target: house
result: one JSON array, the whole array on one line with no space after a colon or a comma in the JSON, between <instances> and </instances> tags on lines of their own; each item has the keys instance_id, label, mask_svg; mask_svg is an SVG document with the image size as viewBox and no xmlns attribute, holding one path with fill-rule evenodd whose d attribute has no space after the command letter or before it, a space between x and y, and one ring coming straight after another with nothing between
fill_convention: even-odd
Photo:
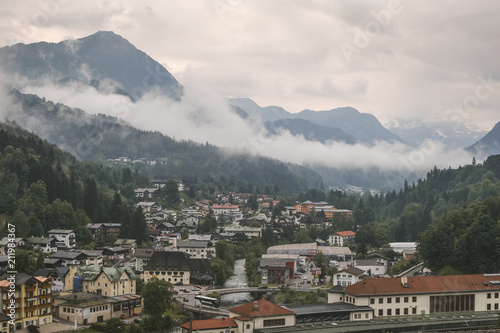
<instances>
[{"instance_id":1,"label":"house","mask_svg":"<svg viewBox=\"0 0 500 333\"><path fill-rule=\"evenodd\" d=\"M97 293L106 296L117 296L131 294L135 294L136 290L136 281L138 277L130 267L104 267L96 265L92 265L90 266L84 266L70 267L70 270L76 270L73 288L73 292L84 292Z\"/></svg>"},{"instance_id":2,"label":"house","mask_svg":"<svg viewBox=\"0 0 500 333\"><path fill-rule=\"evenodd\" d=\"M74 292L76 293L62 293L54 298L54 313L60 318L81 325L86 325L97 322L102 322L112 318L129 317L133 315L139 315L142 311L142 297L138 295L132 294L120 296L105 296L95 293Z\"/></svg>"},{"instance_id":3,"label":"house","mask_svg":"<svg viewBox=\"0 0 500 333\"><path fill-rule=\"evenodd\" d=\"M114 247L103 247L102 249L103 257L103 261L112 260L121 260L123 259L131 253L131 249L118 246Z\"/></svg>"},{"instance_id":4,"label":"house","mask_svg":"<svg viewBox=\"0 0 500 333\"><path fill-rule=\"evenodd\" d=\"M241 211L240 210L238 205L213 205L212 208L213 213L218 221L221 215L231 220L236 220L241 219L243 215Z\"/></svg>"},{"instance_id":5,"label":"house","mask_svg":"<svg viewBox=\"0 0 500 333\"><path fill-rule=\"evenodd\" d=\"M318 253L322 253L323 255L327 256L332 259L342 261L348 261L352 260L355 256L348 247L320 246L317 245L317 243L299 243L297 244L288 244L272 246L267 249L267 254L294 254L302 256L311 257Z\"/></svg>"},{"instance_id":6,"label":"house","mask_svg":"<svg viewBox=\"0 0 500 333\"><path fill-rule=\"evenodd\" d=\"M113 245L116 247L120 247L128 249L133 253L137 247L137 240L133 239L117 239L114 243Z\"/></svg>"},{"instance_id":7,"label":"house","mask_svg":"<svg viewBox=\"0 0 500 333\"><path fill-rule=\"evenodd\" d=\"M51 279L52 288L50 289L53 291L59 291L57 292L68 290L65 289L66 281L66 276L69 271L69 267L57 267L53 268L45 268L36 270L33 274L35 276L39 276Z\"/></svg>"},{"instance_id":8,"label":"house","mask_svg":"<svg viewBox=\"0 0 500 333\"><path fill-rule=\"evenodd\" d=\"M224 228L225 233L241 233L245 235L246 237L251 238L260 238L262 235L262 227L249 227L233 226L229 226Z\"/></svg>"},{"instance_id":9,"label":"house","mask_svg":"<svg viewBox=\"0 0 500 333\"><path fill-rule=\"evenodd\" d=\"M185 323L181 325L182 333L198 332L213 333L225 332L228 333L238 333L238 326L234 319L230 318L226 318L222 318L212 319L198 320L194 320L190 322Z\"/></svg>"},{"instance_id":10,"label":"house","mask_svg":"<svg viewBox=\"0 0 500 333\"><path fill-rule=\"evenodd\" d=\"M193 232L195 231L198 225L198 224L196 221L192 220L178 220L176 224L176 228L181 230L182 229L186 228Z\"/></svg>"},{"instance_id":11,"label":"house","mask_svg":"<svg viewBox=\"0 0 500 333\"><path fill-rule=\"evenodd\" d=\"M53 238L39 237L30 237L26 240L26 244L30 246L34 249L40 249L44 253L52 253L57 252L58 247L57 246L57 239Z\"/></svg>"},{"instance_id":12,"label":"house","mask_svg":"<svg viewBox=\"0 0 500 333\"><path fill-rule=\"evenodd\" d=\"M359 282L362 276L367 276L367 274L364 270L354 267L350 267L340 271L333 275L333 285L336 286L340 286L345 287L356 283Z\"/></svg>"},{"instance_id":13,"label":"house","mask_svg":"<svg viewBox=\"0 0 500 333\"><path fill-rule=\"evenodd\" d=\"M213 281L215 275L208 259L193 259L189 258L189 263L191 275L190 276L190 283L200 285L213 285Z\"/></svg>"},{"instance_id":14,"label":"house","mask_svg":"<svg viewBox=\"0 0 500 333\"><path fill-rule=\"evenodd\" d=\"M15 248L23 247L26 243L26 239L22 238L12 238L4 237L4 238L0 240L0 255L8 255L9 244L12 243L15 245Z\"/></svg>"},{"instance_id":15,"label":"house","mask_svg":"<svg viewBox=\"0 0 500 333\"><path fill-rule=\"evenodd\" d=\"M49 238L55 238L57 241L57 247L60 248L64 248L68 249L70 248L74 248L76 244L76 238L75 234L73 230L57 229L53 229L48 232Z\"/></svg>"},{"instance_id":16,"label":"house","mask_svg":"<svg viewBox=\"0 0 500 333\"><path fill-rule=\"evenodd\" d=\"M136 197L145 198L156 198L160 196L160 192L158 188L154 187L152 188L137 188L134 190L135 194Z\"/></svg>"},{"instance_id":17,"label":"house","mask_svg":"<svg viewBox=\"0 0 500 333\"><path fill-rule=\"evenodd\" d=\"M92 234L95 239L99 239L103 237L108 236L118 238L119 236L121 225L120 223L96 223L94 224L87 224L87 228L90 230Z\"/></svg>"},{"instance_id":18,"label":"house","mask_svg":"<svg viewBox=\"0 0 500 333\"><path fill-rule=\"evenodd\" d=\"M334 234L329 236L329 243L333 246L343 246L347 244L352 244L354 241L356 233L352 231L339 231Z\"/></svg>"},{"instance_id":19,"label":"house","mask_svg":"<svg viewBox=\"0 0 500 333\"><path fill-rule=\"evenodd\" d=\"M385 274L387 269L387 261L384 259L368 259L364 260L360 259L356 259L354 262L354 267L363 270L369 274L370 275L376 275L376 276L380 275L380 276Z\"/></svg>"},{"instance_id":20,"label":"house","mask_svg":"<svg viewBox=\"0 0 500 333\"><path fill-rule=\"evenodd\" d=\"M60 259L61 261L61 266L80 265L88 265L88 256L86 255L81 251L59 251L51 255L50 259Z\"/></svg>"},{"instance_id":21,"label":"house","mask_svg":"<svg viewBox=\"0 0 500 333\"><path fill-rule=\"evenodd\" d=\"M98 265L102 266L103 264L103 250L82 250L82 251L88 258L88 264L91 265Z\"/></svg>"},{"instance_id":22,"label":"house","mask_svg":"<svg viewBox=\"0 0 500 333\"><path fill-rule=\"evenodd\" d=\"M265 285L270 284L288 284L289 279L293 278L293 275L295 267L295 260L291 260L286 258L277 258L261 258L260 261L259 268L261 272L261 283Z\"/></svg>"},{"instance_id":23,"label":"house","mask_svg":"<svg viewBox=\"0 0 500 333\"><path fill-rule=\"evenodd\" d=\"M231 309L229 309L229 318L234 320L238 326L238 332L244 332L249 333L255 330L270 328L279 328L295 326L296 322L294 313L286 308L277 305L264 299L260 299Z\"/></svg>"},{"instance_id":24,"label":"house","mask_svg":"<svg viewBox=\"0 0 500 333\"><path fill-rule=\"evenodd\" d=\"M11 275L0 277L0 294L2 301L2 307L1 311L3 314L14 313L15 317L13 322L15 330L20 330L25 329L30 325L40 326L51 323L53 314L52 312L53 298L51 287L50 279L42 277L35 277L23 273L19 273L14 276L13 283L10 279ZM15 310L11 312L9 306L13 305ZM15 303L9 301L15 299Z\"/></svg>"},{"instance_id":25,"label":"house","mask_svg":"<svg viewBox=\"0 0 500 333\"><path fill-rule=\"evenodd\" d=\"M172 224L167 222L164 222L160 224L155 228L160 231L160 234L164 235L164 234L173 232L175 228L175 225Z\"/></svg>"},{"instance_id":26,"label":"house","mask_svg":"<svg viewBox=\"0 0 500 333\"><path fill-rule=\"evenodd\" d=\"M140 248L136 250L132 256L136 259L135 270L139 272L143 272L145 267L155 251L154 249L146 248Z\"/></svg>"},{"instance_id":27,"label":"house","mask_svg":"<svg viewBox=\"0 0 500 333\"><path fill-rule=\"evenodd\" d=\"M368 306L372 308L376 317L408 315L419 315L451 313L458 315L462 312L498 312L500 305L500 274L471 274L465 275L428 276L383 278L370 278L347 287L343 290L337 289L328 291L328 303L344 302L361 306Z\"/></svg>"},{"instance_id":28,"label":"house","mask_svg":"<svg viewBox=\"0 0 500 333\"><path fill-rule=\"evenodd\" d=\"M210 241L204 240L182 240L177 242L176 248L180 251L188 254L190 258L215 258L215 248L211 245Z\"/></svg>"}]
</instances>

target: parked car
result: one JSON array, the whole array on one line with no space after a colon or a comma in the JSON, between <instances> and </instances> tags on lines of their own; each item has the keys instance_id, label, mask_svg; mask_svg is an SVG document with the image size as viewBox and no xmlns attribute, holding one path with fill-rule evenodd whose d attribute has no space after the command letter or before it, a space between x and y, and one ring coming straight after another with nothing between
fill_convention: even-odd
<instances>
[{"instance_id":1,"label":"parked car","mask_svg":"<svg viewBox=\"0 0 500 333\"><path fill-rule=\"evenodd\" d=\"M141 321L141 319L135 318L134 321L134 323L140 323Z\"/></svg>"},{"instance_id":2,"label":"parked car","mask_svg":"<svg viewBox=\"0 0 500 333\"><path fill-rule=\"evenodd\" d=\"M264 286L259 286L258 289L268 289L268 286L266 285L262 285Z\"/></svg>"},{"instance_id":3,"label":"parked car","mask_svg":"<svg viewBox=\"0 0 500 333\"><path fill-rule=\"evenodd\" d=\"M128 325L130 325L130 321L126 320L122 320L123 324Z\"/></svg>"},{"instance_id":4,"label":"parked car","mask_svg":"<svg viewBox=\"0 0 500 333\"><path fill-rule=\"evenodd\" d=\"M189 302L189 299L185 297L183 299L184 302Z\"/></svg>"}]
</instances>

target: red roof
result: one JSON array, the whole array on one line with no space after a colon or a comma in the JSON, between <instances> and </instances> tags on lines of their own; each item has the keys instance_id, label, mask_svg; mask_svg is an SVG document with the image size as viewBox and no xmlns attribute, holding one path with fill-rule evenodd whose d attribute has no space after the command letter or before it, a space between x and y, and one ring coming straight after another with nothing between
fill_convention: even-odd
<instances>
[{"instance_id":1,"label":"red roof","mask_svg":"<svg viewBox=\"0 0 500 333\"><path fill-rule=\"evenodd\" d=\"M192 320L192 325L191 329L194 331L199 330L220 329L237 327L236 322L231 318L218 318L220 319ZM188 330L190 329L190 322L186 322L180 326Z\"/></svg>"},{"instance_id":2,"label":"red roof","mask_svg":"<svg viewBox=\"0 0 500 333\"><path fill-rule=\"evenodd\" d=\"M491 275L476 274L472 275L463 275L431 276L407 277L407 287L402 286L402 278L371 278L346 287L345 292L351 295L373 295L396 294L433 293L461 292L470 291L484 291L491 290L500 291L500 285L492 285L491 281L500 281L500 274L496 275Z\"/></svg>"},{"instance_id":3,"label":"red roof","mask_svg":"<svg viewBox=\"0 0 500 333\"><path fill-rule=\"evenodd\" d=\"M228 311L235 313L252 318L255 317L260 317L282 315L292 315L295 313L264 299L260 299L260 300L253 302L248 303L244 305L231 309Z\"/></svg>"},{"instance_id":4,"label":"red roof","mask_svg":"<svg viewBox=\"0 0 500 333\"><path fill-rule=\"evenodd\" d=\"M343 237L354 236L356 235L356 233L352 231L340 231L335 233L338 234L338 235Z\"/></svg>"}]
</instances>

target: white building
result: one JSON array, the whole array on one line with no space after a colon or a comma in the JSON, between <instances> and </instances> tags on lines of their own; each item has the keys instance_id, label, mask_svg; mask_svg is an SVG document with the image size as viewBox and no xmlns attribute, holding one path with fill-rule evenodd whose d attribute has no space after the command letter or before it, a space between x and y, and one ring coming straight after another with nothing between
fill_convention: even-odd
<instances>
[{"instance_id":1,"label":"white building","mask_svg":"<svg viewBox=\"0 0 500 333\"><path fill-rule=\"evenodd\" d=\"M215 258L215 247L209 247L209 241L203 240L182 240L177 242L176 246L179 251L188 254L190 258L198 258L202 259L207 258Z\"/></svg>"},{"instance_id":2,"label":"white building","mask_svg":"<svg viewBox=\"0 0 500 333\"><path fill-rule=\"evenodd\" d=\"M370 278L347 287L343 290L336 288L329 289L328 303L345 302L359 306L368 306L374 309L374 315L379 317L386 316L415 315L446 313L475 312L482 312L487 311L498 312L500 305L500 274L475 274L469 275L425 276L393 278Z\"/></svg>"},{"instance_id":3,"label":"white building","mask_svg":"<svg viewBox=\"0 0 500 333\"><path fill-rule=\"evenodd\" d=\"M76 238L75 234L73 230L55 229L53 229L48 232L49 236L49 238L55 238L57 241L57 247L62 248L74 248L76 244Z\"/></svg>"},{"instance_id":4,"label":"white building","mask_svg":"<svg viewBox=\"0 0 500 333\"><path fill-rule=\"evenodd\" d=\"M334 279L333 284L334 286L338 285L344 287L349 286L358 282L359 282L362 276L366 276L367 274L365 271L354 267L350 267L350 268L345 269L338 272L333 276Z\"/></svg>"}]
</instances>

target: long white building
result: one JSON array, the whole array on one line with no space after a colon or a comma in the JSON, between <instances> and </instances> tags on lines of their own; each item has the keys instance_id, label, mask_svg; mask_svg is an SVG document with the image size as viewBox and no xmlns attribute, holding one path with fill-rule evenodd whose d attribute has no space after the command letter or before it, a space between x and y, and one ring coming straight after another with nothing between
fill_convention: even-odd
<instances>
[{"instance_id":1,"label":"long white building","mask_svg":"<svg viewBox=\"0 0 500 333\"><path fill-rule=\"evenodd\" d=\"M374 316L388 316L434 314L439 313L498 311L500 306L500 274L476 274L468 275L428 276L392 278L372 278L364 280L342 289L337 287L329 290L328 303L344 302L360 306L368 306L374 309Z\"/></svg>"}]
</instances>

